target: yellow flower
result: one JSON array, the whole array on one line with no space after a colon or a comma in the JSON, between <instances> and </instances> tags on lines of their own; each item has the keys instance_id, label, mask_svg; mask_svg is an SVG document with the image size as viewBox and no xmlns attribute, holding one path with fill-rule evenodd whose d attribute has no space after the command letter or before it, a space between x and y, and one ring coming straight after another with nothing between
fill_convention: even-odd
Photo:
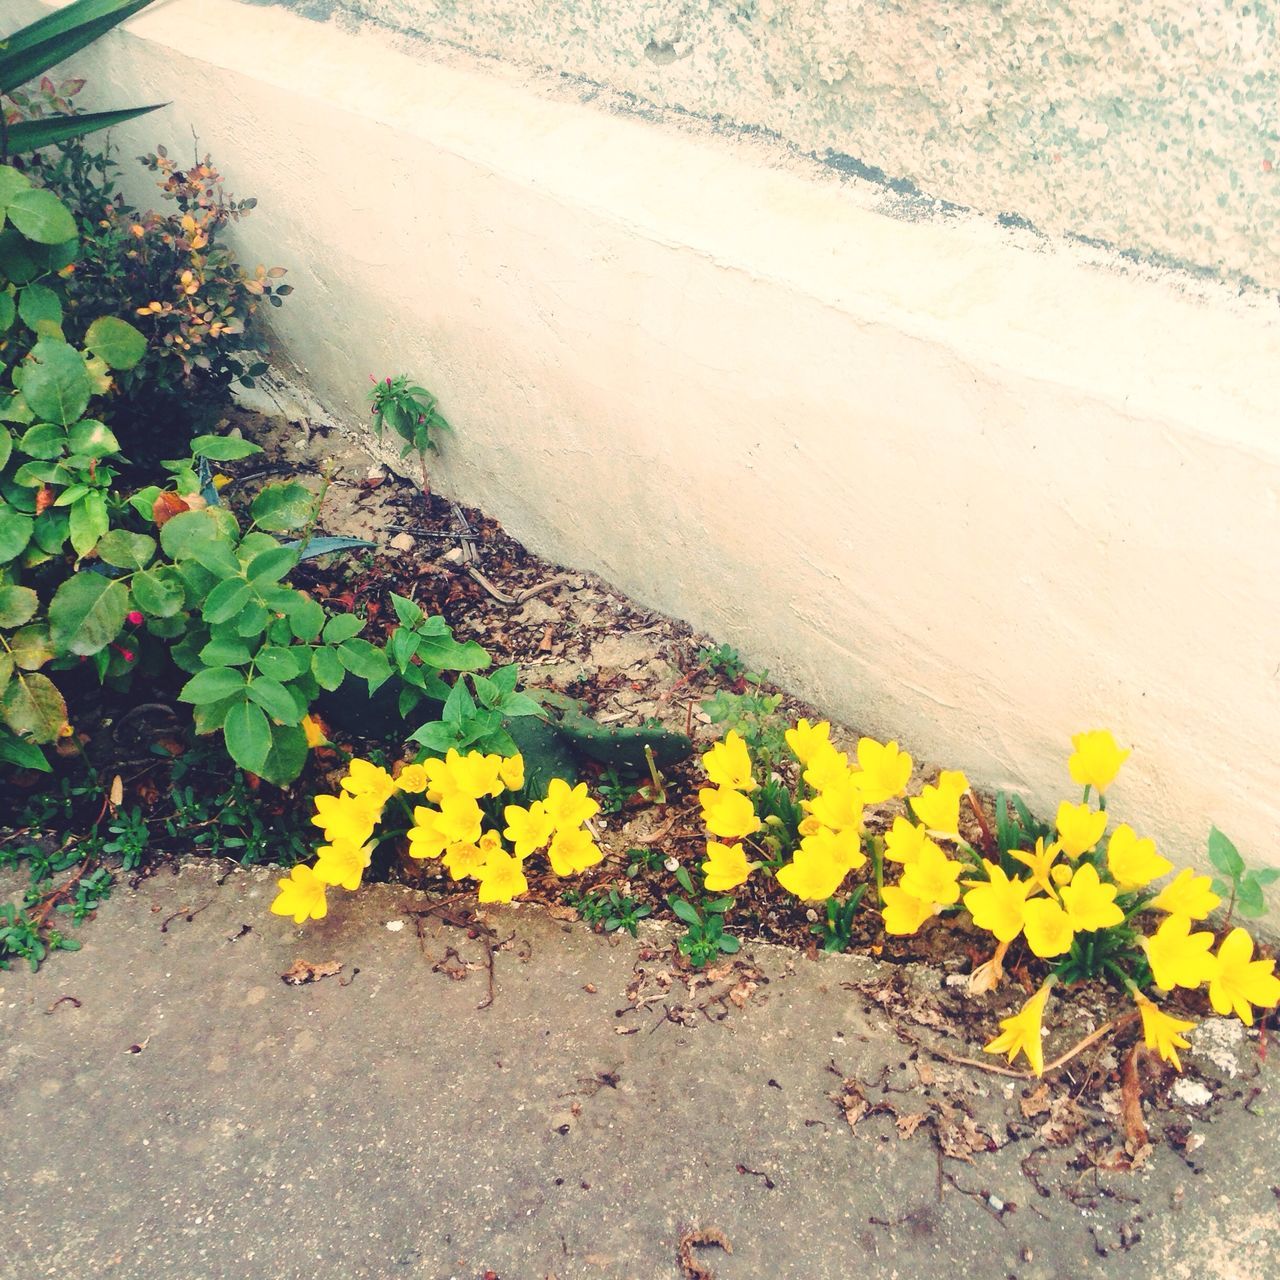
<instances>
[{"instance_id":1,"label":"yellow flower","mask_svg":"<svg viewBox=\"0 0 1280 1280\"><path fill-rule=\"evenodd\" d=\"M358 797L343 793L336 796L318 795L315 799L316 813L310 821L322 830L326 841L331 843L342 841L362 845L368 841L381 815L382 804L367 796Z\"/></svg>"},{"instance_id":2,"label":"yellow flower","mask_svg":"<svg viewBox=\"0 0 1280 1280\"><path fill-rule=\"evenodd\" d=\"M1051 867L1050 876L1055 886L1061 887L1070 883L1074 874L1073 868L1068 863L1057 863Z\"/></svg>"},{"instance_id":3,"label":"yellow flower","mask_svg":"<svg viewBox=\"0 0 1280 1280\"><path fill-rule=\"evenodd\" d=\"M1023 928L1027 896L1034 886L1031 880L1010 879L998 863L983 861L989 881L974 885L964 896L964 905L978 927L991 933L1001 942L1007 943L1016 938Z\"/></svg>"},{"instance_id":4,"label":"yellow flower","mask_svg":"<svg viewBox=\"0 0 1280 1280\"><path fill-rule=\"evenodd\" d=\"M1198 876L1189 868L1184 868L1156 897L1151 904L1153 908L1167 912L1184 915L1193 920L1205 919L1221 902L1221 898L1211 888L1211 879L1208 875Z\"/></svg>"},{"instance_id":5,"label":"yellow flower","mask_svg":"<svg viewBox=\"0 0 1280 1280\"><path fill-rule=\"evenodd\" d=\"M580 828L559 831L552 840L548 848L548 856L554 875L564 877L579 873L600 862L604 855L586 828Z\"/></svg>"},{"instance_id":6,"label":"yellow flower","mask_svg":"<svg viewBox=\"0 0 1280 1280\"><path fill-rule=\"evenodd\" d=\"M960 803L968 788L967 777L960 771L942 771L936 784L926 785L919 796L911 798L909 803L917 818L929 831L947 835L958 835Z\"/></svg>"},{"instance_id":7,"label":"yellow flower","mask_svg":"<svg viewBox=\"0 0 1280 1280\"><path fill-rule=\"evenodd\" d=\"M1252 1006L1274 1008L1280 1000L1280 980L1274 976L1274 960L1253 959L1253 940L1244 929L1238 927L1231 930L1219 948L1209 980L1209 997L1214 1011L1224 1016L1234 1012L1247 1027L1253 1024Z\"/></svg>"},{"instance_id":8,"label":"yellow flower","mask_svg":"<svg viewBox=\"0 0 1280 1280\"><path fill-rule=\"evenodd\" d=\"M823 829L821 822L816 818L810 815L802 819L798 825L797 830L801 837L805 837L814 834L818 831Z\"/></svg>"},{"instance_id":9,"label":"yellow flower","mask_svg":"<svg viewBox=\"0 0 1280 1280\"><path fill-rule=\"evenodd\" d=\"M548 842L553 834L553 822L544 802L536 801L527 808L511 804L504 808L503 814L506 825L503 835L512 842L516 856L522 859L529 856Z\"/></svg>"},{"instance_id":10,"label":"yellow flower","mask_svg":"<svg viewBox=\"0 0 1280 1280\"><path fill-rule=\"evenodd\" d=\"M313 869L316 875L325 885L340 886L352 892L359 888L364 871L370 864L374 843L358 846L346 841L340 841L317 848L318 859Z\"/></svg>"},{"instance_id":11,"label":"yellow flower","mask_svg":"<svg viewBox=\"0 0 1280 1280\"><path fill-rule=\"evenodd\" d=\"M1193 1028L1196 1023L1179 1019L1161 1011L1157 1005L1142 994L1134 992L1134 997L1140 1011L1145 1045L1159 1053L1160 1057L1175 1066L1181 1072L1181 1065L1177 1050L1190 1047L1190 1042L1180 1034Z\"/></svg>"},{"instance_id":12,"label":"yellow flower","mask_svg":"<svg viewBox=\"0 0 1280 1280\"><path fill-rule=\"evenodd\" d=\"M571 788L563 779L552 778L544 803L556 830L562 831L580 827L600 811L599 803L588 796L586 783L580 783Z\"/></svg>"},{"instance_id":13,"label":"yellow flower","mask_svg":"<svg viewBox=\"0 0 1280 1280\"><path fill-rule=\"evenodd\" d=\"M1115 778L1124 762L1131 753L1120 749L1109 730L1095 730L1072 736L1074 752L1069 758L1068 766L1072 779L1079 785L1092 787L1100 793L1105 791Z\"/></svg>"},{"instance_id":14,"label":"yellow flower","mask_svg":"<svg viewBox=\"0 0 1280 1280\"><path fill-rule=\"evenodd\" d=\"M935 905L931 902L913 897L899 886L884 886L882 917L886 932L894 935L905 936L914 934L924 922L931 918L935 911Z\"/></svg>"},{"instance_id":15,"label":"yellow flower","mask_svg":"<svg viewBox=\"0 0 1280 1280\"><path fill-rule=\"evenodd\" d=\"M824 826L837 831L850 830L859 831L862 825L864 796L861 790L858 777L845 771L840 777L831 779L826 787L810 800L802 802L809 814L814 817Z\"/></svg>"},{"instance_id":16,"label":"yellow flower","mask_svg":"<svg viewBox=\"0 0 1280 1280\"><path fill-rule=\"evenodd\" d=\"M820 826L818 830L802 839L800 847L813 854L828 858L835 864L844 866L847 871L856 870L865 865L867 859L862 850L860 832L856 827L838 831Z\"/></svg>"},{"instance_id":17,"label":"yellow flower","mask_svg":"<svg viewBox=\"0 0 1280 1280\"><path fill-rule=\"evenodd\" d=\"M1105 831L1107 823L1106 812L1092 810L1088 805L1063 802L1058 808L1056 822L1062 848L1069 857L1076 858L1095 847Z\"/></svg>"},{"instance_id":18,"label":"yellow flower","mask_svg":"<svg viewBox=\"0 0 1280 1280\"><path fill-rule=\"evenodd\" d=\"M473 751L459 757L452 763L451 776L455 788L464 795L476 800L499 795L504 788L499 776L504 761L502 757ZM448 754L455 757L455 751Z\"/></svg>"},{"instance_id":19,"label":"yellow flower","mask_svg":"<svg viewBox=\"0 0 1280 1280\"><path fill-rule=\"evenodd\" d=\"M788 747L802 767L807 767L816 752L825 746L829 747L830 724L826 720L812 726L807 719L800 719L793 729L787 730L784 736Z\"/></svg>"},{"instance_id":20,"label":"yellow flower","mask_svg":"<svg viewBox=\"0 0 1280 1280\"><path fill-rule=\"evenodd\" d=\"M483 814L476 800L461 793L455 793L445 797L440 806L440 814L436 821L436 825L446 844L478 842L482 832Z\"/></svg>"},{"instance_id":21,"label":"yellow flower","mask_svg":"<svg viewBox=\"0 0 1280 1280\"><path fill-rule=\"evenodd\" d=\"M804 772L804 780L817 791L823 790L830 785L846 777L850 771L848 757L828 742L815 744Z\"/></svg>"},{"instance_id":22,"label":"yellow flower","mask_svg":"<svg viewBox=\"0 0 1280 1280\"><path fill-rule=\"evenodd\" d=\"M1046 983L1027 1002L1019 1013L1000 1022L1001 1033L984 1047L985 1051L994 1054L1006 1053L1008 1062L1012 1063L1019 1052L1024 1054L1031 1068L1037 1076L1041 1075L1044 1067L1041 1023L1046 1002L1052 983Z\"/></svg>"},{"instance_id":23,"label":"yellow flower","mask_svg":"<svg viewBox=\"0 0 1280 1280\"><path fill-rule=\"evenodd\" d=\"M508 903L518 895L528 891L528 882L519 859L498 848L492 851L484 863L475 873L480 882L477 897L480 903Z\"/></svg>"},{"instance_id":24,"label":"yellow flower","mask_svg":"<svg viewBox=\"0 0 1280 1280\"><path fill-rule=\"evenodd\" d=\"M522 754L517 753L504 759L499 767L499 778L506 789L514 792L522 789L525 784L525 762Z\"/></svg>"},{"instance_id":25,"label":"yellow flower","mask_svg":"<svg viewBox=\"0 0 1280 1280\"><path fill-rule=\"evenodd\" d=\"M962 869L960 862L949 859L940 847L931 840L926 840L922 846L918 857L904 869L899 886L907 893L921 900L941 905L951 905L960 900L960 889L958 878Z\"/></svg>"},{"instance_id":26,"label":"yellow flower","mask_svg":"<svg viewBox=\"0 0 1280 1280\"><path fill-rule=\"evenodd\" d=\"M737 839L757 831L761 824L749 797L743 793L723 788L703 788L698 793L704 822L710 832L723 839Z\"/></svg>"},{"instance_id":27,"label":"yellow flower","mask_svg":"<svg viewBox=\"0 0 1280 1280\"><path fill-rule=\"evenodd\" d=\"M414 810L414 824L407 833L409 855L416 859L439 858L449 844L453 843L441 829L441 813L437 810L417 805Z\"/></svg>"},{"instance_id":28,"label":"yellow flower","mask_svg":"<svg viewBox=\"0 0 1280 1280\"><path fill-rule=\"evenodd\" d=\"M395 779L397 787L402 793L420 794L426 791L428 784L428 776L425 766L420 763L405 764Z\"/></svg>"},{"instance_id":29,"label":"yellow flower","mask_svg":"<svg viewBox=\"0 0 1280 1280\"><path fill-rule=\"evenodd\" d=\"M1108 843L1107 856L1108 869L1122 892L1144 887L1172 870L1172 862L1157 853L1154 841L1149 838L1139 838L1131 826L1122 823L1112 834Z\"/></svg>"},{"instance_id":30,"label":"yellow flower","mask_svg":"<svg viewBox=\"0 0 1280 1280\"><path fill-rule=\"evenodd\" d=\"M1210 952L1214 939L1210 932L1190 933L1190 919L1182 915L1169 915L1154 934L1144 939L1143 943L1156 985L1166 991L1178 986L1195 989L1214 976L1217 966Z\"/></svg>"},{"instance_id":31,"label":"yellow flower","mask_svg":"<svg viewBox=\"0 0 1280 1280\"><path fill-rule=\"evenodd\" d=\"M1032 873L1032 882L1042 888L1047 893L1052 893L1052 884L1055 870L1054 863L1061 848L1057 843L1050 844L1046 850L1043 838L1038 838L1034 852L1015 850L1010 852L1013 858L1027 866ZM1068 871L1067 882L1070 878L1069 868L1064 868Z\"/></svg>"},{"instance_id":32,"label":"yellow flower","mask_svg":"<svg viewBox=\"0 0 1280 1280\"><path fill-rule=\"evenodd\" d=\"M307 747L312 749L327 744L328 739L323 727L317 718L309 714L304 716L301 725L304 730Z\"/></svg>"},{"instance_id":33,"label":"yellow flower","mask_svg":"<svg viewBox=\"0 0 1280 1280\"><path fill-rule=\"evenodd\" d=\"M912 764L911 756L900 751L896 740L884 745L865 736L858 742L857 757L860 770L859 780L866 804L876 804L903 794L910 779Z\"/></svg>"},{"instance_id":34,"label":"yellow flower","mask_svg":"<svg viewBox=\"0 0 1280 1280\"><path fill-rule=\"evenodd\" d=\"M380 807L396 792L396 782L387 770L368 761L360 759L353 759L348 766L348 772L341 782L341 788L352 796L366 798Z\"/></svg>"},{"instance_id":35,"label":"yellow flower","mask_svg":"<svg viewBox=\"0 0 1280 1280\"><path fill-rule=\"evenodd\" d=\"M713 892L722 892L733 889L744 883L760 863L748 861L740 844L727 845L716 841L707 841L706 847L708 858L702 865L706 888Z\"/></svg>"},{"instance_id":36,"label":"yellow flower","mask_svg":"<svg viewBox=\"0 0 1280 1280\"><path fill-rule=\"evenodd\" d=\"M1061 901L1075 931L1085 932L1108 928L1123 923L1124 913L1115 902L1117 891L1116 886L1102 883L1095 867L1088 862L1076 869L1070 884L1061 888Z\"/></svg>"},{"instance_id":37,"label":"yellow flower","mask_svg":"<svg viewBox=\"0 0 1280 1280\"><path fill-rule=\"evenodd\" d=\"M847 867L823 853L805 849L803 846L794 853L792 862L780 868L776 873L776 878L783 888L797 897L807 901L824 901L835 893L848 873Z\"/></svg>"},{"instance_id":38,"label":"yellow flower","mask_svg":"<svg viewBox=\"0 0 1280 1280\"><path fill-rule=\"evenodd\" d=\"M299 864L293 867L289 877L278 879L279 893L270 906L271 913L293 917L295 923L300 925L308 919L323 919L327 913L326 888L324 882L317 877L312 868L304 864Z\"/></svg>"},{"instance_id":39,"label":"yellow flower","mask_svg":"<svg viewBox=\"0 0 1280 1280\"><path fill-rule=\"evenodd\" d=\"M717 743L702 756L702 763L708 779L716 786L741 791L752 791L757 785L752 774L752 764L745 740L734 730L730 730L722 741Z\"/></svg>"},{"instance_id":40,"label":"yellow flower","mask_svg":"<svg viewBox=\"0 0 1280 1280\"><path fill-rule=\"evenodd\" d=\"M500 839L496 832L488 831L483 834L478 843L455 843L449 847L442 860L442 864L455 881L468 877L475 877L493 852L501 850Z\"/></svg>"},{"instance_id":41,"label":"yellow flower","mask_svg":"<svg viewBox=\"0 0 1280 1280\"><path fill-rule=\"evenodd\" d=\"M1075 931L1070 918L1056 899L1049 897L1039 897L1028 900L1025 906L1024 930L1028 946L1036 956L1047 959L1066 953L1071 947Z\"/></svg>"},{"instance_id":42,"label":"yellow flower","mask_svg":"<svg viewBox=\"0 0 1280 1280\"><path fill-rule=\"evenodd\" d=\"M928 836L924 826L913 823L905 816L896 816L890 830L885 837L885 858L908 866L917 859L924 843L928 842Z\"/></svg>"}]
</instances>

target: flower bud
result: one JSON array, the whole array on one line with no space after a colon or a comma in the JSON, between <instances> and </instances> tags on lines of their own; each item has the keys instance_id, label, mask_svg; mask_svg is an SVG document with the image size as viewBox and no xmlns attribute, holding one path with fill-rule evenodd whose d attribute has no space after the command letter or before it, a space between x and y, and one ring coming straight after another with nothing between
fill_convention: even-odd
<instances>
[{"instance_id":1,"label":"flower bud","mask_svg":"<svg viewBox=\"0 0 1280 1280\"><path fill-rule=\"evenodd\" d=\"M142 624L144 620L144 616L141 611L135 609L131 611L126 615L126 619L129 624L133 626L138 626Z\"/></svg>"}]
</instances>

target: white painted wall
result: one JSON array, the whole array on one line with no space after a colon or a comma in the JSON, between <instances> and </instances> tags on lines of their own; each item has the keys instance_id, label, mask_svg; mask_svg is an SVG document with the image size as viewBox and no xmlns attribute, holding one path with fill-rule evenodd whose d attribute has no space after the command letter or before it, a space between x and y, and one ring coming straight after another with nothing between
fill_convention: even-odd
<instances>
[{"instance_id":1,"label":"white painted wall","mask_svg":"<svg viewBox=\"0 0 1280 1280\"><path fill-rule=\"evenodd\" d=\"M408 371L438 392L456 431L436 472L441 488L492 513L535 551L601 573L642 600L705 629L854 726L903 740L919 757L967 769L982 785L1026 788L1046 809L1065 788L1070 733L1104 724L1137 749L1112 802L1177 860L1195 856L1214 821L1255 861L1280 863L1280 322L1274 301L1227 297L969 220L906 222L878 212L876 193L801 170L761 145L735 148L711 134L681 132L540 93L509 72L423 62L375 39L228 0L177 0L132 22L85 70L120 99L173 98L174 106L130 133L125 155L163 141L187 150L193 127L238 190L261 198L241 240L250 257L288 266L297 291L278 315L280 338L334 411L359 416L369 373Z\"/></svg>"}]
</instances>

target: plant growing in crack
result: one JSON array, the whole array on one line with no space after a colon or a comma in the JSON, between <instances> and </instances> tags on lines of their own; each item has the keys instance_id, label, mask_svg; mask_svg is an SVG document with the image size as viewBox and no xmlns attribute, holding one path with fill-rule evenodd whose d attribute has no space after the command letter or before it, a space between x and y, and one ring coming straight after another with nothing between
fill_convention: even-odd
<instances>
[{"instance_id":1,"label":"plant growing in crack","mask_svg":"<svg viewBox=\"0 0 1280 1280\"><path fill-rule=\"evenodd\" d=\"M407 375L387 376L379 382L371 373L372 388L369 394L374 427L380 439L385 428L389 428L405 442L400 457L407 457L410 452L416 452L421 463L423 496L429 500L431 492L426 459L428 453L438 449L436 434L451 426L439 411L437 398L425 388L410 381Z\"/></svg>"}]
</instances>

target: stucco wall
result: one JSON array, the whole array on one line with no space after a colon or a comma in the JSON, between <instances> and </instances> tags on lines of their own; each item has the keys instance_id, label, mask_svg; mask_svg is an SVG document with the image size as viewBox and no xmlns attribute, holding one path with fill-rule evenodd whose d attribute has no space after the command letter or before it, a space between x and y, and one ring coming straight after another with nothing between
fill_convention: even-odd
<instances>
[{"instance_id":1,"label":"stucco wall","mask_svg":"<svg viewBox=\"0 0 1280 1280\"><path fill-rule=\"evenodd\" d=\"M682 0L276 0L312 16L354 15L500 59L550 68L725 124L770 130L806 151L933 198L1028 221L1043 232L1094 238L1118 249L1280 287L1280 44L1274 0Z\"/></svg>"},{"instance_id":2,"label":"stucco wall","mask_svg":"<svg viewBox=\"0 0 1280 1280\"><path fill-rule=\"evenodd\" d=\"M275 316L281 341L337 416L360 422L369 372L406 371L433 388L456 429L435 469L437 488L487 509L538 553L599 572L640 599L705 629L851 725L903 741L919 758L966 769L983 787L1016 787L1050 813L1063 788L1070 733L1105 724L1136 751L1114 805L1177 859L1201 857L1210 822L1230 833L1251 860L1280 863L1280 432L1280 315L1273 304L971 217L914 220L884 215L878 187L797 165L786 150L652 122L539 91L506 71L439 62L387 39L228 0L174 0L137 19L79 65L106 102L171 99L174 105L121 133L120 150L209 148L237 192L261 199L238 233L248 259L286 265L297 291Z\"/></svg>"}]
</instances>

